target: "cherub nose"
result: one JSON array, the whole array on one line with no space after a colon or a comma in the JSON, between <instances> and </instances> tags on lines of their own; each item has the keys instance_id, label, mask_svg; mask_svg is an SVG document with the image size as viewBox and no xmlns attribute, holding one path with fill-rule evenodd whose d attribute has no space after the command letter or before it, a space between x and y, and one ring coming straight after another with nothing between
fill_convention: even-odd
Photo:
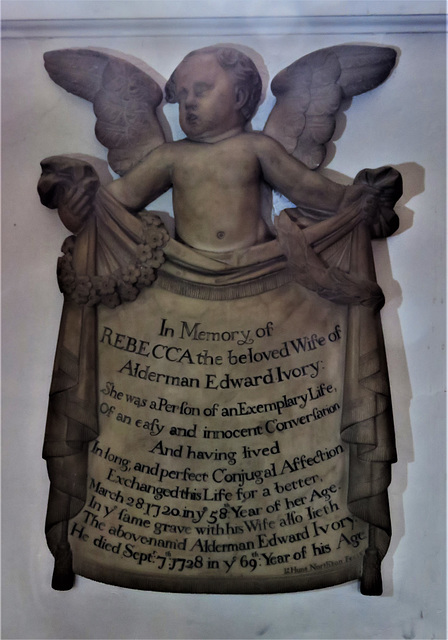
<instances>
[{"instance_id":1,"label":"cherub nose","mask_svg":"<svg viewBox=\"0 0 448 640\"><path fill-rule=\"evenodd\" d=\"M194 108L196 105L197 104L196 97L194 94L195 93L188 93L185 99L185 104L186 108Z\"/></svg>"}]
</instances>

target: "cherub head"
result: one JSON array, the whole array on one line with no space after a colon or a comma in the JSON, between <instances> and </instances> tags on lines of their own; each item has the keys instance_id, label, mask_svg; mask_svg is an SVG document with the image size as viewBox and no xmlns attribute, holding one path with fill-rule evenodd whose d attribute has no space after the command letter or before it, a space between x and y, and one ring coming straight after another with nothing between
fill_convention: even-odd
<instances>
[{"instance_id":1,"label":"cherub head","mask_svg":"<svg viewBox=\"0 0 448 640\"><path fill-rule=\"evenodd\" d=\"M241 128L253 117L260 99L262 84L260 76L254 63L250 58L238 50L230 47L208 47L190 52L173 72L165 87L166 99L168 103L179 103L179 116L182 129L190 139L197 141L208 141L220 136L231 130Z\"/></svg>"}]
</instances>

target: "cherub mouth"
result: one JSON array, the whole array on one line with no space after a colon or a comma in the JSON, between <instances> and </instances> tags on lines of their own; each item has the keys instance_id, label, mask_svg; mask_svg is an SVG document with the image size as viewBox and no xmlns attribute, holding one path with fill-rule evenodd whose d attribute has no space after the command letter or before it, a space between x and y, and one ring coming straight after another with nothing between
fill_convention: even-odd
<instances>
[{"instance_id":1,"label":"cherub mouth","mask_svg":"<svg viewBox=\"0 0 448 640\"><path fill-rule=\"evenodd\" d=\"M198 120L198 116L192 113L188 113L186 117L186 121L191 124L196 122Z\"/></svg>"}]
</instances>

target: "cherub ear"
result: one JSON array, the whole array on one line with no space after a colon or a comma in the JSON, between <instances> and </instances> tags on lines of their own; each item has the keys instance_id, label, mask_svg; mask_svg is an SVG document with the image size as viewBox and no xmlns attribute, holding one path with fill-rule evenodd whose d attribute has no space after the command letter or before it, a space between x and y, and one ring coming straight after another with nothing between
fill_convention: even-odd
<instances>
[{"instance_id":1,"label":"cherub ear","mask_svg":"<svg viewBox=\"0 0 448 640\"><path fill-rule=\"evenodd\" d=\"M236 105L238 109L241 109L246 103L248 99L248 92L246 88L242 87L237 87L235 91L236 97Z\"/></svg>"}]
</instances>

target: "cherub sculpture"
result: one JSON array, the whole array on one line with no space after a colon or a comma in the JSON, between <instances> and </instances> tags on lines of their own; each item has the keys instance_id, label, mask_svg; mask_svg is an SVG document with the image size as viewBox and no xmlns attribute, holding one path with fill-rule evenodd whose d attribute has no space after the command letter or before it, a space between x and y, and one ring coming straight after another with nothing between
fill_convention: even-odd
<instances>
[{"instance_id":1,"label":"cherub sculpture","mask_svg":"<svg viewBox=\"0 0 448 640\"><path fill-rule=\"evenodd\" d=\"M271 87L277 101L262 132L252 132L249 125L261 98L262 82L253 60L234 47L209 47L188 53L165 85L166 102L179 103L179 121L186 138L168 142L157 112L164 95L156 82L138 67L110 53L88 48L45 53L46 69L53 80L67 90L94 103L97 139L109 149L109 164L120 177L102 188L93 169L86 162L58 156L44 160L39 190L43 204L58 209L64 225L78 237L67 242L60 264L60 284L66 298L51 395L45 449L52 486L47 521L47 539L56 559L54 588L71 588L71 556L67 538L67 521L80 511L85 500L86 444L97 436L95 365L91 362L95 348L95 308L99 303L111 307L136 298L141 290L151 284L164 260L184 265L186 252L194 251L203 257L226 261L255 247L271 247L261 262L275 261L276 284L292 279L331 302L356 306L358 315L349 321L361 344L353 359L357 367L364 354L362 333L373 326L378 364L364 376L376 384L366 383L361 374L357 378L358 389L349 388L345 397L368 395L377 398L375 412L355 420L342 418L342 439L351 444L348 505L372 525L363 578L364 593L380 593L379 563L387 548L390 532L387 499L390 462L394 460L393 433L381 333L377 312L384 300L375 279L369 239L393 233L399 224L392 208L401 193L401 176L390 168L362 171L350 187L339 185L315 171L322 163L344 100L373 89L387 78L395 63L396 53L390 48L342 45L316 51L291 64L274 78ZM159 219L151 214L136 215L172 187L176 238L170 240ZM266 186L286 196L297 208L288 209L276 219L275 230L263 214L263 190ZM198 284L194 294L164 266L158 274L160 281L182 295L206 296L207 284ZM245 293L235 294L229 283L222 286L214 299L253 294L262 289L252 280ZM359 477L369 472L369 490L360 489ZM362 453L368 447L380 451L377 458ZM68 479L75 469L78 481L75 487ZM275 287L264 272L259 281ZM61 422L73 429L70 438L61 427ZM341 259L350 244L350 260Z\"/></svg>"}]
</instances>

